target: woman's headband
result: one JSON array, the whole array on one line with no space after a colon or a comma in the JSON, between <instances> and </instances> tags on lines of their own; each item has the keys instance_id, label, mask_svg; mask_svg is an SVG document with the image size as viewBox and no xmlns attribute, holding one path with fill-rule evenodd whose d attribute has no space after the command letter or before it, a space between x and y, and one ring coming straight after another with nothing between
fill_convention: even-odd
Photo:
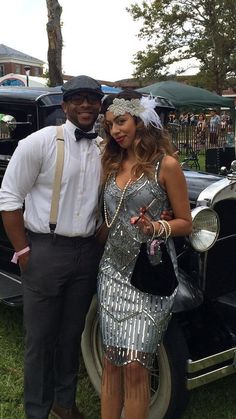
<instances>
[{"instance_id":1,"label":"woman's headband","mask_svg":"<svg viewBox=\"0 0 236 419\"><path fill-rule=\"evenodd\" d=\"M143 96L139 99L135 99L127 100L123 98L115 98L112 103L107 110L111 112L116 116L123 115L126 113L128 113L133 116L139 117L143 122L146 127L149 123L153 126L158 129L163 129L163 127L160 118L155 109L157 105L155 99L151 96L144 97Z\"/></svg>"}]
</instances>

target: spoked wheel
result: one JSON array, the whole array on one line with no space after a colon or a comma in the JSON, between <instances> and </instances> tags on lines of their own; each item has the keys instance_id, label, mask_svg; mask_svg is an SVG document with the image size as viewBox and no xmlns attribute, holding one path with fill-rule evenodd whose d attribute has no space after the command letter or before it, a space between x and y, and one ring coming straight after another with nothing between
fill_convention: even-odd
<instances>
[{"instance_id":1,"label":"spoked wheel","mask_svg":"<svg viewBox=\"0 0 236 419\"><path fill-rule=\"evenodd\" d=\"M176 419L180 418L188 399L188 392L185 385L186 377L186 364L188 357L188 353L187 346L177 321L172 319L169 325L168 330L157 354L151 374L151 398L149 419ZM101 389L102 363L103 354L97 314L97 302L94 296L87 318L85 330L83 334L82 345L82 350L84 361L88 375L97 393L100 394Z\"/></svg>"}]
</instances>

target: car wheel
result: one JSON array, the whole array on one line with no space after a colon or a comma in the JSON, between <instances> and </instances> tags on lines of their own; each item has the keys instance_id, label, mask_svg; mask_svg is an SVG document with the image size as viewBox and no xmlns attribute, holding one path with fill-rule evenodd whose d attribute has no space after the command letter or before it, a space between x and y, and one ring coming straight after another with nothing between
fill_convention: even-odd
<instances>
[{"instance_id":1,"label":"car wheel","mask_svg":"<svg viewBox=\"0 0 236 419\"><path fill-rule=\"evenodd\" d=\"M188 398L188 392L186 389L186 364L188 357L188 350L180 327L177 321L173 318L170 323L163 342L160 347L151 374L151 398L149 419L179 419L186 405ZM95 389L100 396L101 389L102 363L103 354L102 345L97 313L97 300L94 296L87 318L82 340L82 350L85 366L89 377Z\"/></svg>"}]
</instances>

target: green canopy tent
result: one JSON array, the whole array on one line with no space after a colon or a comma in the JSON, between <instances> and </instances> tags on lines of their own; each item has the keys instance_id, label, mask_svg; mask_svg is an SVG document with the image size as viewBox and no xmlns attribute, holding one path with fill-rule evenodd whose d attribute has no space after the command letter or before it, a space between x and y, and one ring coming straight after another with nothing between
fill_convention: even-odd
<instances>
[{"instance_id":1,"label":"green canopy tent","mask_svg":"<svg viewBox=\"0 0 236 419\"><path fill-rule=\"evenodd\" d=\"M230 108L230 111L233 123L235 139L235 150L236 148L236 111L235 107L234 100L216 94L204 89L188 85L183 83L172 81L165 81L156 83L136 90L142 93L151 94L155 96L161 96L171 101L174 106L178 109L195 109L199 108L203 109L210 108L220 108L218 107Z\"/></svg>"},{"instance_id":2,"label":"green canopy tent","mask_svg":"<svg viewBox=\"0 0 236 419\"><path fill-rule=\"evenodd\" d=\"M169 99L176 108L204 108L221 107L234 108L234 100L220 96L209 91L208 90L192 86L183 83L172 81L165 81L163 82L155 83L145 87L136 90L142 93L150 93L155 96L161 96L165 98Z\"/></svg>"}]
</instances>

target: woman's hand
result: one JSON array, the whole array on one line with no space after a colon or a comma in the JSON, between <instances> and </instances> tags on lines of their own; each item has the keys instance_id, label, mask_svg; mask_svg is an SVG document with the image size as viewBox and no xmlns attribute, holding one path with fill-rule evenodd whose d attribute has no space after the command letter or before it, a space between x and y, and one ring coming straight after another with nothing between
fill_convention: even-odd
<instances>
[{"instance_id":1,"label":"woman's hand","mask_svg":"<svg viewBox=\"0 0 236 419\"><path fill-rule=\"evenodd\" d=\"M173 220L174 216L173 215L173 211L170 209L165 209L167 210L163 210L160 217L162 220L169 221Z\"/></svg>"},{"instance_id":2,"label":"woman's hand","mask_svg":"<svg viewBox=\"0 0 236 419\"><path fill-rule=\"evenodd\" d=\"M132 225L136 225L139 228L140 232L147 236L153 236L154 232L154 226L152 222L149 218L150 217L145 216L141 208L139 217L131 217L130 221Z\"/></svg>"}]
</instances>

